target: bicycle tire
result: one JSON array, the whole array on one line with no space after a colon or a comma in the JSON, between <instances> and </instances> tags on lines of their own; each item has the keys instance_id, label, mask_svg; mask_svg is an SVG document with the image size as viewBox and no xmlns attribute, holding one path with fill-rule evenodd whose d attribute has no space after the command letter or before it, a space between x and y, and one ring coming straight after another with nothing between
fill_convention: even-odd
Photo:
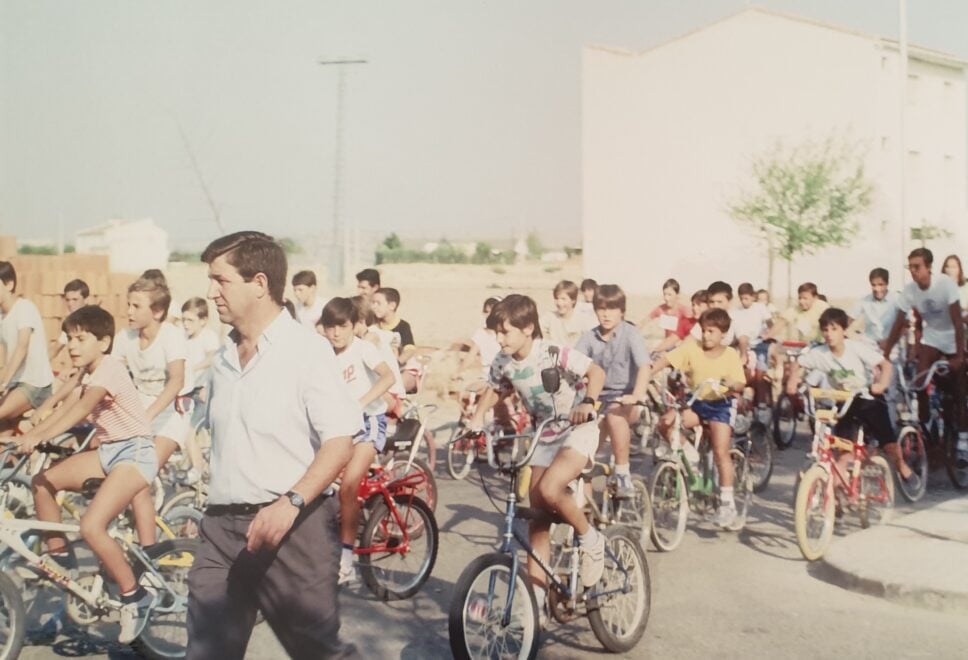
<instances>
[{"instance_id":1,"label":"bicycle tire","mask_svg":"<svg viewBox=\"0 0 968 660\"><path fill-rule=\"evenodd\" d=\"M199 496L195 489L189 488L178 492L173 495L165 502L158 514L163 518L167 516L168 512L177 507L189 507L197 510L196 501Z\"/></svg>"},{"instance_id":2,"label":"bicycle tire","mask_svg":"<svg viewBox=\"0 0 968 660\"><path fill-rule=\"evenodd\" d=\"M141 634L132 645L145 656L154 660L173 660L186 657L188 641L187 628L188 586L188 574L201 547L199 539L176 539L159 543L145 550L155 569L164 577L166 585L157 585L157 579L152 573L145 571L139 577L140 584L152 587L158 592L158 600ZM169 588L177 594L172 594Z\"/></svg>"},{"instance_id":3,"label":"bicycle tire","mask_svg":"<svg viewBox=\"0 0 968 660\"><path fill-rule=\"evenodd\" d=\"M540 646L540 629L537 603L530 581L521 566L514 572L512 556L499 553L490 553L478 557L465 568L457 582L449 610L448 621L449 640L452 654L458 660L502 658L532 660L536 657ZM514 596L510 606L511 618L507 626L502 625L504 606L508 601L513 580ZM469 633L474 633L474 639L469 639ZM506 653L494 653L503 649ZM475 638L483 635L481 641ZM503 636L496 640L498 634Z\"/></svg>"},{"instance_id":4,"label":"bicycle tire","mask_svg":"<svg viewBox=\"0 0 968 660\"><path fill-rule=\"evenodd\" d=\"M470 473L476 454L476 439L462 438L458 437L463 429L459 426L454 429L454 435L447 445L447 466L448 472L453 479L458 480L462 480Z\"/></svg>"},{"instance_id":5,"label":"bicycle tire","mask_svg":"<svg viewBox=\"0 0 968 660\"><path fill-rule=\"evenodd\" d=\"M26 611L19 589L8 576L0 573L0 614L5 624L0 632L3 636L0 646L0 660L14 660L18 658L24 644Z\"/></svg>"},{"instance_id":6,"label":"bicycle tire","mask_svg":"<svg viewBox=\"0 0 968 660\"><path fill-rule=\"evenodd\" d=\"M167 515L163 516L164 521L171 531L175 534L175 538L198 538L199 526L203 513L192 507L181 506L172 508Z\"/></svg>"},{"instance_id":7,"label":"bicycle tire","mask_svg":"<svg viewBox=\"0 0 968 660\"><path fill-rule=\"evenodd\" d=\"M775 445L782 450L791 446L796 436L797 418L796 407L791 396L784 392L776 400L773 416L773 437Z\"/></svg>"},{"instance_id":8,"label":"bicycle tire","mask_svg":"<svg viewBox=\"0 0 968 660\"><path fill-rule=\"evenodd\" d=\"M439 546L439 532L434 515L427 504L417 496L399 495L392 499L397 509L399 520L392 513L386 502L380 502L373 510L367 521L360 540L360 551L383 545L389 547L385 553L358 553L358 561L364 582L377 598L384 601L404 599L413 596L428 579L434 567ZM416 555L421 561L415 570L401 569L395 558L409 558ZM405 540L401 522L409 535L410 549L405 553L396 550ZM416 541L423 540L425 551L415 550ZM398 573L409 576L398 581L393 577Z\"/></svg>"},{"instance_id":9,"label":"bicycle tire","mask_svg":"<svg viewBox=\"0 0 968 660\"><path fill-rule=\"evenodd\" d=\"M750 473L752 477L752 489L753 493L759 493L767 488L774 468L774 449L773 444L770 440L766 426L761 421L754 421L751 425L748 438L749 446L748 458L750 466Z\"/></svg>"},{"instance_id":10,"label":"bicycle tire","mask_svg":"<svg viewBox=\"0 0 968 660\"><path fill-rule=\"evenodd\" d=\"M821 465L814 465L803 474L798 485L794 513L797 542L802 555L810 562L821 558L828 547L834 531L835 513L835 499L831 491L831 475ZM818 512L821 524L818 528L811 524L811 516Z\"/></svg>"},{"instance_id":11,"label":"bicycle tire","mask_svg":"<svg viewBox=\"0 0 968 660\"><path fill-rule=\"evenodd\" d=\"M644 548L648 544L652 528L652 505L648 487L640 477L631 477L634 494L633 498L624 500L614 500L614 519L617 524L624 525L637 531L640 543Z\"/></svg>"},{"instance_id":12,"label":"bicycle tire","mask_svg":"<svg viewBox=\"0 0 968 660\"><path fill-rule=\"evenodd\" d=\"M688 492L682 472L676 463L669 461L663 461L654 472L650 495L653 509L652 518L651 539L657 549L664 552L675 550L681 542L684 535L689 513L689 503Z\"/></svg>"},{"instance_id":13,"label":"bicycle tire","mask_svg":"<svg viewBox=\"0 0 968 660\"><path fill-rule=\"evenodd\" d=\"M393 479L398 479L416 472L422 472L426 477L426 482L421 486L417 488L415 493L429 506L432 511L436 511L438 499L438 490L436 480L432 470L424 459L415 456L409 469L403 469L407 466L409 459L409 454L405 452L399 452L393 456L393 467L389 470Z\"/></svg>"},{"instance_id":14,"label":"bicycle tire","mask_svg":"<svg viewBox=\"0 0 968 660\"><path fill-rule=\"evenodd\" d=\"M893 476L893 471L885 458L881 456L874 456L869 458L861 468L861 493L865 498L864 504L860 509L860 519L862 528L867 528L873 525L886 524L891 518L895 503L895 492Z\"/></svg>"},{"instance_id":15,"label":"bicycle tire","mask_svg":"<svg viewBox=\"0 0 968 660\"><path fill-rule=\"evenodd\" d=\"M946 424L944 430L943 444L944 462L945 468L952 485L958 490L963 490L968 489L968 461L960 460L957 451L957 434L953 424Z\"/></svg>"},{"instance_id":16,"label":"bicycle tire","mask_svg":"<svg viewBox=\"0 0 968 660\"><path fill-rule=\"evenodd\" d=\"M611 525L604 531L607 546L612 552L606 554L605 571L601 580L595 588L604 591L623 588L628 579L629 592L605 597L589 597L587 614L592 631L603 646L612 653L626 653L635 647L645 633L651 608L651 578L646 556L636 535L630 529Z\"/></svg>"},{"instance_id":17,"label":"bicycle tire","mask_svg":"<svg viewBox=\"0 0 968 660\"><path fill-rule=\"evenodd\" d=\"M729 531L741 531L746 522L754 490L753 485L753 479L745 453L734 447L729 453L734 467L734 501L737 511L737 515L734 523L725 529Z\"/></svg>"},{"instance_id":18,"label":"bicycle tire","mask_svg":"<svg viewBox=\"0 0 968 660\"><path fill-rule=\"evenodd\" d=\"M897 486L905 500L912 503L920 500L926 492L928 476L928 460L922 434L914 426L904 426L899 433L897 442L902 458L919 478L918 488L911 488L898 472L896 481Z\"/></svg>"}]
</instances>

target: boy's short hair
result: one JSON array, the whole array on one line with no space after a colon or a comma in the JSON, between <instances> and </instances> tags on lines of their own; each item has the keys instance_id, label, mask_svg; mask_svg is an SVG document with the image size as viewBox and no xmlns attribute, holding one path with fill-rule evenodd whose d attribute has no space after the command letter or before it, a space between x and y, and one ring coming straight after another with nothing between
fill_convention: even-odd
<instances>
[{"instance_id":1,"label":"boy's short hair","mask_svg":"<svg viewBox=\"0 0 968 660\"><path fill-rule=\"evenodd\" d=\"M90 295L89 287L83 280L75 279L70 281L64 286L63 293L65 294L72 292L79 292L82 298L87 299Z\"/></svg>"},{"instance_id":2,"label":"boy's short hair","mask_svg":"<svg viewBox=\"0 0 968 660\"><path fill-rule=\"evenodd\" d=\"M499 296L489 297L484 301L482 308L482 312L489 315L494 306L503 299Z\"/></svg>"},{"instance_id":3,"label":"boy's short hair","mask_svg":"<svg viewBox=\"0 0 968 660\"><path fill-rule=\"evenodd\" d=\"M757 295L758 295L766 293L769 298L769 291L765 289L760 289L756 291Z\"/></svg>"},{"instance_id":4,"label":"boy's short hair","mask_svg":"<svg viewBox=\"0 0 968 660\"><path fill-rule=\"evenodd\" d=\"M110 353L113 345L113 339L115 335L115 322L113 316L103 308L95 305L87 305L79 308L67 316L62 323L62 330L65 334L78 330L92 334L98 341L107 337L111 340L105 353Z\"/></svg>"},{"instance_id":5,"label":"boy's short hair","mask_svg":"<svg viewBox=\"0 0 968 660\"><path fill-rule=\"evenodd\" d=\"M730 284L723 281L714 281L706 289L707 293L710 298L715 295L720 293L725 294L728 300L732 300L733 296L733 290Z\"/></svg>"},{"instance_id":6,"label":"boy's short hair","mask_svg":"<svg viewBox=\"0 0 968 660\"><path fill-rule=\"evenodd\" d=\"M919 247L911 251L908 256L908 260L919 258L923 260L926 266L930 267L933 263L933 254L931 250L925 247ZM4 280L5 283L8 280Z\"/></svg>"},{"instance_id":7,"label":"boy's short hair","mask_svg":"<svg viewBox=\"0 0 968 660\"><path fill-rule=\"evenodd\" d=\"M400 294L397 289L390 287L382 287L373 294L382 294L386 300L388 304L392 304L395 311L398 308L401 300Z\"/></svg>"},{"instance_id":8,"label":"boy's short hair","mask_svg":"<svg viewBox=\"0 0 968 660\"><path fill-rule=\"evenodd\" d=\"M372 311L369 301L362 296L357 295L350 298L357 310L358 319L363 322L366 326L370 326L376 324L377 320Z\"/></svg>"},{"instance_id":9,"label":"boy's short hair","mask_svg":"<svg viewBox=\"0 0 968 660\"><path fill-rule=\"evenodd\" d=\"M744 296L755 296L755 290L751 283L745 282L740 284L737 290L737 295L741 297Z\"/></svg>"},{"instance_id":10,"label":"boy's short hair","mask_svg":"<svg viewBox=\"0 0 968 660\"><path fill-rule=\"evenodd\" d=\"M599 285L595 280L590 278L587 278L581 281L580 290L584 292L584 291L593 290L597 291Z\"/></svg>"},{"instance_id":11,"label":"boy's short hair","mask_svg":"<svg viewBox=\"0 0 968 660\"><path fill-rule=\"evenodd\" d=\"M725 334L729 329L731 325L731 318L726 310L718 308L713 308L703 312L700 317L699 322L701 327L711 326L717 328Z\"/></svg>"},{"instance_id":12,"label":"boy's short hair","mask_svg":"<svg viewBox=\"0 0 968 660\"><path fill-rule=\"evenodd\" d=\"M161 312L161 322L166 319L172 300L166 279L161 271L157 269L148 269L134 282L128 288L128 294L136 292L147 294L149 301L149 307L152 312Z\"/></svg>"},{"instance_id":13,"label":"boy's short hair","mask_svg":"<svg viewBox=\"0 0 968 660\"><path fill-rule=\"evenodd\" d=\"M553 297L556 299L561 293L565 293L574 302L576 303L579 292L579 287L573 282L569 280L562 280L556 284L553 290Z\"/></svg>"},{"instance_id":14,"label":"boy's short hair","mask_svg":"<svg viewBox=\"0 0 968 660\"><path fill-rule=\"evenodd\" d=\"M488 319L488 323L493 322L494 330L499 330L503 324L509 325L523 331L527 327L531 325L533 329L532 338L542 338L537 308L533 299L527 296L519 294L513 294L508 296L494 306Z\"/></svg>"},{"instance_id":15,"label":"boy's short hair","mask_svg":"<svg viewBox=\"0 0 968 660\"><path fill-rule=\"evenodd\" d=\"M848 314L843 310L835 307L830 307L823 311L819 319L819 326L821 330L826 327L832 324L835 324L846 330L849 324Z\"/></svg>"},{"instance_id":16,"label":"boy's short hair","mask_svg":"<svg viewBox=\"0 0 968 660\"><path fill-rule=\"evenodd\" d=\"M604 284L599 286L593 299L593 308L597 310L600 309L618 309L624 314L626 310L626 296L624 292L618 285L612 284Z\"/></svg>"},{"instance_id":17,"label":"boy's short hair","mask_svg":"<svg viewBox=\"0 0 968 660\"><path fill-rule=\"evenodd\" d=\"M340 326L348 322L354 325L359 321L359 311L353 301L348 298L337 297L332 299L324 306L320 319L320 324L325 328Z\"/></svg>"},{"instance_id":18,"label":"boy's short hair","mask_svg":"<svg viewBox=\"0 0 968 660\"><path fill-rule=\"evenodd\" d=\"M271 298L278 305L283 306L287 267L286 255L281 246L270 236L262 232L254 231L239 231L219 238L208 245L201 255L201 261L207 264L224 255L228 263L236 269L245 282L250 282L259 273L263 273L266 277Z\"/></svg>"},{"instance_id":19,"label":"boy's short hair","mask_svg":"<svg viewBox=\"0 0 968 660\"><path fill-rule=\"evenodd\" d=\"M798 294L805 293L810 293L813 297L818 297L818 291L817 287L814 283L810 282L806 282L798 286L797 292Z\"/></svg>"},{"instance_id":20,"label":"boy's short hair","mask_svg":"<svg viewBox=\"0 0 968 660\"><path fill-rule=\"evenodd\" d=\"M366 281L372 286L381 287L380 273L376 269L370 268L366 268L357 273L355 277L358 282Z\"/></svg>"},{"instance_id":21,"label":"boy's short hair","mask_svg":"<svg viewBox=\"0 0 968 660\"><path fill-rule=\"evenodd\" d=\"M289 299L285 299L282 303L282 307L287 311L294 320L298 320L295 306L293 302Z\"/></svg>"},{"instance_id":22,"label":"boy's short hair","mask_svg":"<svg viewBox=\"0 0 968 660\"><path fill-rule=\"evenodd\" d=\"M13 265L8 261L0 261L0 281L5 285L12 282L12 291L16 291L17 279L16 271Z\"/></svg>"},{"instance_id":23,"label":"boy's short hair","mask_svg":"<svg viewBox=\"0 0 968 660\"><path fill-rule=\"evenodd\" d=\"M208 320L209 312L207 301L205 299L198 297L192 297L184 302L181 308L182 312L194 311L200 320Z\"/></svg>"},{"instance_id":24,"label":"boy's short hair","mask_svg":"<svg viewBox=\"0 0 968 660\"><path fill-rule=\"evenodd\" d=\"M708 292L704 289L700 289L693 294L690 301L694 304L708 304L708 298L709 300Z\"/></svg>"},{"instance_id":25,"label":"boy's short hair","mask_svg":"<svg viewBox=\"0 0 968 660\"><path fill-rule=\"evenodd\" d=\"M673 278L669 278L663 283L662 290L671 289L677 294L680 292L680 286L677 280Z\"/></svg>"},{"instance_id":26,"label":"boy's short hair","mask_svg":"<svg viewBox=\"0 0 968 660\"><path fill-rule=\"evenodd\" d=\"M871 283L875 279L882 279L886 284L889 283L889 272L886 268L878 267L871 270L869 276L869 280Z\"/></svg>"},{"instance_id":27,"label":"boy's short hair","mask_svg":"<svg viewBox=\"0 0 968 660\"><path fill-rule=\"evenodd\" d=\"M298 286L317 287L317 279L315 273L310 270L303 270L296 273L292 278L291 282L293 287Z\"/></svg>"}]
</instances>

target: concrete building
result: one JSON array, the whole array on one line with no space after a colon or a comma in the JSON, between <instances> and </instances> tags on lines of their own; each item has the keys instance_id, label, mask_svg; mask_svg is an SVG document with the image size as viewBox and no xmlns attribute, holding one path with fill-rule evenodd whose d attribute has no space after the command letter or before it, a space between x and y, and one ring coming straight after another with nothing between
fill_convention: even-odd
<instances>
[{"instance_id":1,"label":"concrete building","mask_svg":"<svg viewBox=\"0 0 968 660\"><path fill-rule=\"evenodd\" d=\"M129 220L113 219L101 225L81 230L75 234L75 246L78 254L97 254L109 256L111 272L128 273L140 273L150 268L166 269L169 255L168 238L167 232L155 224L153 220L147 219Z\"/></svg>"},{"instance_id":2,"label":"concrete building","mask_svg":"<svg viewBox=\"0 0 968 660\"><path fill-rule=\"evenodd\" d=\"M742 189L751 187L751 159L780 141L787 146L836 135L864 146L867 173L874 186L872 207L860 218L862 230L849 249L829 249L793 263L794 284L810 278L831 296L853 296L865 291L867 272L874 266L887 266L900 286L902 265L900 59L898 42L763 9L749 9L642 53L589 44L583 51L583 233L586 274L602 282L618 282L632 292L658 294L663 279L677 276L687 293L716 279L766 286L766 248L727 214L726 207ZM905 112L904 213L907 250L919 245L910 239L909 231L923 222L950 231L955 237L928 242L939 258L968 246L968 176L966 169L966 61L912 44L909 49ZM774 293L786 292L785 263L777 262Z\"/></svg>"}]
</instances>

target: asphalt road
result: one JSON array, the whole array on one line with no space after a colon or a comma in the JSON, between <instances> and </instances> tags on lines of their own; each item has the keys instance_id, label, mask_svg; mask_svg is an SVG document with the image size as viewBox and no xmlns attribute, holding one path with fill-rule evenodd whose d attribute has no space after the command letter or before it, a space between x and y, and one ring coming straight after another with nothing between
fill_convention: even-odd
<instances>
[{"instance_id":1,"label":"asphalt road","mask_svg":"<svg viewBox=\"0 0 968 660\"><path fill-rule=\"evenodd\" d=\"M802 462L806 439L801 437L792 449L776 453L777 465L768 489L755 497L748 523L741 533L722 532L692 520L681 547L666 555L649 548L648 557L652 581L652 610L646 635L629 658L774 658L778 657L931 658L965 657L965 617L905 607L848 591L825 581L818 571L801 558L794 536L792 508L794 474ZM473 558L495 547L500 516L483 493L480 474L473 472L467 480L455 482L446 473L442 460L438 466L440 501L436 514L441 533L441 546L434 572L421 593L408 601L379 603L362 587L341 594L344 639L354 641L367 658L415 659L450 657L446 618L451 592L460 572ZM30 659L65 657L104 658L138 657L131 651L108 641L118 628L106 624L96 630L62 635L52 644L27 647L20 657ZM541 658L585 658L605 654L584 618L563 626L552 623L544 637ZM247 659L266 660L286 657L267 625L255 629ZM932 475L926 500L933 502L954 495L942 471ZM439 428L457 417L456 407L443 407L434 420ZM640 474L648 474L651 459L636 458L632 468ZM837 531L840 536L860 529L850 520ZM914 510L898 501L900 511Z\"/></svg>"}]
</instances>

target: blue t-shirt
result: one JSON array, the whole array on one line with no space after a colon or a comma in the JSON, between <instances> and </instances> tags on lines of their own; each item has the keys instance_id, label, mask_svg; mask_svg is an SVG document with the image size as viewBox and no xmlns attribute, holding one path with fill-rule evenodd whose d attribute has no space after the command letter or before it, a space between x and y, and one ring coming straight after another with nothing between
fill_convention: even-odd
<instances>
[{"instance_id":1,"label":"blue t-shirt","mask_svg":"<svg viewBox=\"0 0 968 660\"><path fill-rule=\"evenodd\" d=\"M618 325L608 342L602 338L601 325L585 333L576 344L575 349L589 357L605 371L606 379L600 398L604 401L616 399L633 391L639 369L650 366L651 361L644 339L635 326L626 321Z\"/></svg>"}]
</instances>

